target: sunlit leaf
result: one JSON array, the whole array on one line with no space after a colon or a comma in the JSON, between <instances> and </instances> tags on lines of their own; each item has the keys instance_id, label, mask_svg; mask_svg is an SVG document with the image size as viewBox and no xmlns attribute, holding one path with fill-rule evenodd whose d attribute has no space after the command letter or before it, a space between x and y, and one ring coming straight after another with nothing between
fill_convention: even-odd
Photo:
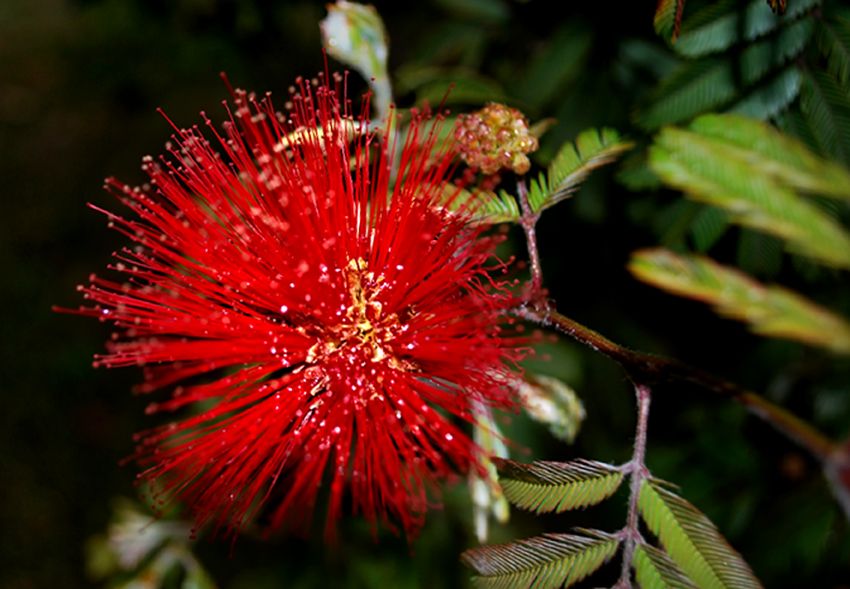
<instances>
[{"instance_id":1,"label":"sunlit leaf","mask_svg":"<svg viewBox=\"0 0 850 589\"><path fill-rule=\"evenodd\" d=\"M649 479L642 482L638 502L639 510L648 527L659 539L672 560L702 589L746 589L761 588L760 584L740 555L731 547L705 515L688 502L667 489L658 481Z\"/></svg>"},{"instance_id":2,"label":"sunlit leaf","mask_svg":"<svg viewBox=\"0 0 850 589\"><path fill-rule=\"evenodd\" d=\"M673 128L664 128L650 151L650 163L654 172L667 184L684 191L690 198L722 208L726 211L733 222L760 230L784 239L789 250L837 267L850 268L850 237L841 226L828 215L779 182L767 172L762 173L727 145L694 132Z\"/></svg>"},{"instance_id":3,"label":"sunlit leaf","mask_svg":"<svg viewBox=\"0 0 850 589\"><path fill-rule=\"evenodd\" d=\"M624 475L621 469L605 463L581 459L567 463L544 461L539 461L528 464L524 464L509 460L495 459L495 463L499 473L499 480L505 495L510 502L518 507L539 513L550 512L559 512L585 507L599 503L612 495L619 487L622 482Z\"/></svg>"},{"instance_id":4,"label":"sunlit leaf","mask_svg":"<svg viewBox=\"0 0 850 589\"><path fill-rule=\"evenodd\" d=\"M678 255L663 249L650 249L635 252L628 268L641 280L673 293L709 303L722 315L748 323L752 330L762 335L790 339L825 348L837 353L850 354L850 323L798 294L778 286L765 286L733 268L725 267L705 257Z\"/></svg>"},{"instance_id":5,"label":"sunlit leaf","mask_svg":"<svg viewBox=\"0 0 850 589\"><path fill-rule=\"evenodd\" d=\"M473 579L474 586L484 589L514 589L520 587L530 589L569 587L593 573L616 553L620 541L615 536L594 530L583 530L583 535L565 534L548 534L501 545L488 546L466 551L462 556L463 562L477 572Z\"/></svg>"},{"instance_id":6,"label":"sunlit leaf","mask_svg":"<svg viewBox=\"0 0 850 589\"><path fill-rule=\"evenodd\" d=\"M732 149L735 156L749 163L759 173L771 176L786 184L804 191L850 200L850 172L841 166L818 157L799 141L784 134L768 124L742 116L708 114L695 119L689 128L693 131L722 143L724 149Z\"/></svg>"}]
</instances>

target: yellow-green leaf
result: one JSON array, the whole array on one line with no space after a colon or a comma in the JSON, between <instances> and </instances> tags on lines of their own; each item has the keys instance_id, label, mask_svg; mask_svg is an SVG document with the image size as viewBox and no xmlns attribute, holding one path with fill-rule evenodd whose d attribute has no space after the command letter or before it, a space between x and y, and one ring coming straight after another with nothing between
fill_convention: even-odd
<instances>
[{"instance_id":1,"label":"yellow-green leaf","mask_svg":"<svg viewBox=\"0 0 850 589\"><path fill-rule=\"evenodd\" d=\"M473 585L483 589L514 589L519 587L530 589L569 587L593 573L615 554L620 541L613 535L591 530L583 530L583 535L563 534L548 534L501 545L488 546L466 551L462 556L463 562L477 573L473 578Z\"/></svg>"},{"instance_id":2,"label":"yellow-green leaf","mask_svg":"<svg viewBox=\"0 0 850 589\"><path fill-rule=\"evenodd\" d=\"M799 141L780 132L769 124L742 116L710 114L697 118L690 126L691 130L703 136L714 140L730 153L749 163L757 173L774 177L782 183L804 191L850 200L850 172L841 166L817 156Z\"/></svg>"},{"instance_id":3,"label":"yellow-green leaf","mask_svg":"<svg viewBox=\"0 0 850 589\"><path fill-rule=\"evenodd\" d=\"M621 469L605 463L581 459L566 463L546 461L537 461L529 464L525 464L503 459L493 459L499 473L499 482L507 499L518 507L542 513L547 512L559 512L585 507L599 503L612 495L619 487L622 482L624 475Z\"/></svg>"},{"instance_id":4,"label":"yellow-green leaf","mask_svg":"<svg viewBox=\"0 0 850 589\"><path fill-rule=\"evenodd\" d=\"M642 482L638 500L639 510L649 529L658 537L666 552L681 570L701 589L755 589L763 587L743 559L725 540L711 521L691 504L669 490L659 481L649 479Z\"/></svg>"},{"instance_id":5,"label":"yellow-green leaf","mask_svg":"<svg viewBox=\"0 0 850 589\"><path fill-rule=\"evenodd\" d=\"M762 172L723 143L694 132L671 127L662 130L650 152L650 163L653 170L666 184L682 190L692 199L725 209L733 222L758 229L784 239L788 249L827 264L843 268L850 268L850 237L836 221L767 172Z\"/></svg>"},{"instance_id":6,"label":"yellow-green leaf","mask_svg":"<svg viewBox=\"0 0 850 589\"><path fill-rule=\"evenodd\" d=\"M679 255L662 248L639 250L633 256L629 266L630 271L640 279L664 290L711 304L721 315L748 323L753 331L762 335L793 340L825 348L835 353L850 354L850 322L794 292L775 285L765 286L735 269L723 266L703 256Z\"/></svg>"},{"instance_id":7,"label":"yellow-green leaf","mask_svg":"<svg viewBox=\"0 0 850 589\"><path fill-rule=\"evenodd\" d=\"M635 549L632 563L638 583L641 589L699 589L671 559L662 551L650 545L640 544Z\"/></svg>"}]
</instances>

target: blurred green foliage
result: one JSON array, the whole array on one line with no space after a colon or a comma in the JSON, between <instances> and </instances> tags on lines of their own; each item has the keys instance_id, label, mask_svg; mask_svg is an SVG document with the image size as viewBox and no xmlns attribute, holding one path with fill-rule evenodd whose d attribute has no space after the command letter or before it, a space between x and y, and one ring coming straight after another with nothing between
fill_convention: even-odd
<instances>
[{"instance_id":1,"label":"blurred green foliage","mask_svg":"<svg viewBox=\"0 0 850 589\"><path fill-rule=\"evenodd\" d=\"M50 313L50 305L77 306L74 286L104 266L121 241L84 203L115 204L98 188L105 174L141 183L140 156L160 151L171 130L154 109L161 106L177 124L192 124L201 109L220 120L226 91L217 74L224 70L235 85L282 95L296 75L311 75L323 68L318 22L326 15L322 2L253 0L4 0L0 5L0 175L2 183L0 367L3 404L0 413L0 588L91 587L83 562L86 541L106 529L114 496L133 496L134 468L116 466L132 449L131 432L153 425L129 390L141 376L133 371L93 371L89 362L110 334L104 325ZM390 35L390 71L401 107L423 99L446 101L457 112L498 98L524 110L533 121L554 116L558 122L543 138L538 163L547 164L562 143L586 128L612 126L644 145L650 139L644 128L702 113L702 106L675 102L676 110L657 106L673 85L704 83L711 72L726 85L732 72L733 93L713 98L710 107L741 104L737 91L763 83L789 84L790 76L803 75L801 96L778 93L768 104L781 123L822 153L846 160L847 134L819 140L811 128L848 120L834 89L847 74L809 45L806 62L824 70L799 67L802 60L729 41L708 57L692 34L693 56L676 55L655 35L650 3L577 2L553 4L532 0L434 0L420 3L375 2ZM714 260L743 266L757 278L777 278L846 316L850 311L850 291L845 275L819 269L786 254L769 238L727 225L674 193L661 191L636 152L617 183L614 172L597 172L573 199L546 212L539 229L546 283L562 311L625 344L674 356L759 390L839 438L850 434L850 365L795 343L763 340L697 306L636 283L624 269L631 251L645 245L710 247ZM658 390L651 419L648 461L655 475L681 484L682 494L706 513L746 558L767 587L847 587L850 576L850 530L813 461L737 407L694 391ZM254 589L277 587L464 587L470 574L459 563L459 553L475 544L470 500L464 480L446 490L444 508L432 512L422 536L411 544L382 531L375 541L363 521L343 520L340 546L324 546L320 534L303 539L241 537L233 549L224 541L200 541L194 550L220 587ZM549 343L534 360L534 369L561 378L580 394L588 416L574 445L567 448L525 415L498 416L516 458L625 460L630 452L634 413L629 389L616 365L569 342ZM589 523L605 529L618 529L625 509L618 496L591 511L539 518L515 511L510 525L491 529L491 543ZM776 35L807 32L782 25ZM829 209L846 221L846 208ZM353 80L353 95L367 83ZM753 67L737 78L740 63Z\"/></svg>"}]
</instances>

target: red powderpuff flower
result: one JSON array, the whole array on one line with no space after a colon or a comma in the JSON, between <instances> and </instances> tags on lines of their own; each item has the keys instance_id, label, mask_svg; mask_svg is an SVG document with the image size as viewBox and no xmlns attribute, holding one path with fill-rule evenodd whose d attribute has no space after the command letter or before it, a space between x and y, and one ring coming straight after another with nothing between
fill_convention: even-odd
<instances>
[{"instance_id":1,"label":"red powderpuff flower","mask_svg":"<svg viewBox=\"0 0 850 589\"><path fill-rule=\"evenodd\" d=\"M436 135L419 119L404 140L368 132L364 116L352 117L348 101L339 99L339 81L333 85L301 83L286 116L274 111L270 101L235 91L235 106L220 133L204 116L212 141L197 128L177 130L165 157L143 160L151 185L134 189L110 179L106 185L133 213L130 220L104 211L113 226L135 244L115 254L123 283L95 277L82 290L93 305L80 311L114 323L120 329L95 366L146 366L145 392L174 387L170 399L149 405L149 414L192 407L188 415L139 435L136 457L144 468L140 478L154 482L157 502L179 498L191 508L199 526L210 522L234 532L261 511L270 528L307 523L322 482L329 486L328 531L332 532L347 495L353 511L413 534L423 523L428 491L456 470L480 468L477 448L453 417L471 422L471 407L511 405L505 383L519 353L499 325L514 300L504 283L492 277L494 240L483 236L466 214L442 210L453 152L436 148ZM392 154L398 150L397 171L391 172Z\"/></svg>"}]
</instances>

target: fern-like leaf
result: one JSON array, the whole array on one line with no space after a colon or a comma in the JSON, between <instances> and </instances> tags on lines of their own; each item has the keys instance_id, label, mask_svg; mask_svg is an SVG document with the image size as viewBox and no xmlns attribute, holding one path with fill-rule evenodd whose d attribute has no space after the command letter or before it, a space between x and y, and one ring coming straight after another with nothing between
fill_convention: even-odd
<instances>
[{"instance_id":1,"label":"fern-like leaf","mask_svg":"<svg viewBox=\"0 0 850 589\"><path fill-rule=\"evenodd\" d=\"M699 589L672 560L662 551L650 545L641 544L636 547L633 558L632 565L635 571L637 581L641 589Z\"/></svg>"},{"instance_id":2,"label":"fern-like leaf","mask_svg":"<svg viewBox=\"0 0 850 589\"><path fill-rule=\"evenodd\" d=\"M461 211L471 216L474 221L489 224L517 222L521 215L516 199L505 191L501 191L497 194L491 191L481 190L472 192L452 184L444 186L442 202L444 207L452 211Z\"/></svg>"},{"instance_id":3,"label":"fern-like leaf","mask_svg":"<svg viewBox=\"0 0 850 589\"><path fill-rule=\"evenodd\" d=\"M721 315L746 322L754 332L763 335L794 340L825 348L835 353L850 354L850 323L798 294L778 286L764 286L737 270L723 266L705 257L678 255L661 248L643 250L635 253L629 265L630 271L641 280L678 295L695 299L711 304Z\"/></svg>"},{"instance_id":4,"label":"fern-like leaf","mask_svg":"<svg viewBox=\"0 0 850 589\"><path fill-rule=\"evenodd\" d=\"M799 95L802 82L802 75L796 66L791 65L774 74L725 111L765 120L775 116L787 108Z\"/></svg>"},{"instance_id":5,"label":"fern-like leaf","mask_svg":"<svg viewBox=\"0 0 850 589\"><path fill-rule=\"evenodd\" d=\"M648 527L659 539L672 560L702 589L750 589L763 587L737 552L728 544L708 518L688 502L670 491L658 481L649 479L642 483L638 500L639 510Z\"/></svg>"},{"instance_id":6,"label":"fern-like leaf","mask_svg":"<svg viewBox=\"0 0 850 589\"><path fill-rule=\"evenodd\" d=\"M720 209L712 207L705 207L695 216L691 229L691 234L694 246L699 252L706 252L723 236L730 226L727 214Z\"/></svg>"},{"instance_id":7,"label":"fern-like leaf","mask_svg":"<svg viewBox=\"0 0 850 589\"><path fill-rule=\"evenodd\" d=\"M525 464L503 459L493 459L499 474L499 481L505 496L511 503L521 508L541 513L550 512L561 512L597 504L609 497L619 488L624 476L622 470L605 463L587 460L578 460L566 463L541 461Z\"/></svg>"},{"instance_id":8,"label":"fern-like leaf","mask_svg":"<svg viewBox=\"0 0 850 589\"><path fill-rule=\"evenodd\" d=\"M708 111L727 110L744 113L764 119L774 115L789 105L798 95L801 84L801 71L794 61L805 49L814 34L815 20L809 15L794 19L798 9L781 18L775 17L763 3L751 3L744 14L757 13L759 18L747 16L743 29L738 27L740 16L735 2L719 2L706 8L707 18L700 20L699 13L684 23L682 35L674 47L683 55L702 58L684 62L658 86L649 105L638 113L637 122L646 129L654 129L666 124L681 122ZM810 9L814 0L806 0L794 5L802 12ZM732 47L740 40L748 43L741 51Z\"/></svg>"},{"instance_id":9,"label":"fern-like leaf","mask_svg":"<svg viewBox=\"0 0 850 589\"><path fill-rule=\"evenodd\" d=\"M762 0L752 0L742 9L737 1L726 1L712 4L693 16L685 25L675 48L679 54L689 57L698 57L727 50L739 41L754 41L785 25L820 4L820 0L796 0L784 16L775 15Z\"/></svg>"},{"instance_id":10,"label":"fern-like leaf","mask_svg":"<svg viewBox=\"0 0 850 589\"><path fill-rule=\"evenodd\" d=\"M819 49L827 60L827 71L842 84L846 84L850 78L850 11L846 10L838 12L829 19L820 20L817 33L817 41Z\"/></svg>"},{"instance_id":11,"label":"fern-like leaf","mask_svg":"<svg viewBox=\"0 0 850 589\"><path fill-rule=\"evenodd\" d=\"M690 198L725 209L733 222L757 229L784 239L791 250L837 267L850 268L850 236L832 218L774 179L767 173L762 173L725 145L696 133L674 128L666 128L659 135L650 152L650 163L653 170L665 183L684 191Z\"/></svg>"},{"instance_id":12,"label":"fern-like leaf","mask_svg":"<svg viewBox=\"0 0 850 589\"><path fill-rule=\"evenodd\" d=\"M546 175L541 174L538 179L531 182L528 195L529 203L534 212L539 212L556 204L572 195L593 170L613 162L624 152L632 148L633 144L623 140L615 130L607 128L599 129L588 129L579 134L574 144L567 142L559 151L548 167Z\"/></svg>"},{"instance_id":13,"label":"fern-like leaf","mask_svg":"<svg viewBox=\"0 0 850 589\"><path fill-rule=\"evenodd\" d=\"M850 166L850 91L841 86L837 80L825 72L815 71L805 77L801 90L800 108L819 144L825 154Z\"/></svg>"},{"instance_id":14,"label":"fern-like leaf","mask_svg":"<svg viewBox=\"0 0 850 589\"><path fill-rule=\"evenodd\" d=\"M667 41L671 43L675 42L679 36L681 27L682 16L685 3L685 0L659 0L656 9L654 17L654 26L656 33Z\"/></svg>"},{"instance_id":15,"label":"fern-like leaf","mask_svg":"<svg viewBox=\"0 0 850 589\"><path fill-rule=\"evenodd\" d=\"M615 536L594 530L583 530L583 535L565 534L547 534L506 544L481 547L464 552L461 558L465 564L475 570L476 574L473 578L473 584L483 589L552 589L560 587L569 587L593 573L615 554L620 542Z\"/></svg>"}]
</instances>

